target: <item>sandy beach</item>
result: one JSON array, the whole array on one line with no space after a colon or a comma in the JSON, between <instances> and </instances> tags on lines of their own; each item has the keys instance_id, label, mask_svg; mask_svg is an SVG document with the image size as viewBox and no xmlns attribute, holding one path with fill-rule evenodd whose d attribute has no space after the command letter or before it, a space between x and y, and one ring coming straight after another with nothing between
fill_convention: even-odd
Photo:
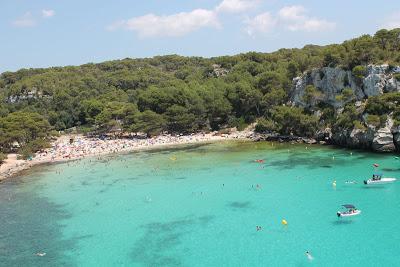
<instances>
[{"instance_id":1,"label":"sandy beach","mask_svg":"<svg viewBox=\"0 0 400 267\"><path fill-rule=\"evenodd\" d=\"M223 140L238 139L248 139L253 131L245 130L247 131L235 132L228 134L219 134L215 132L211 133L200 133L189 135L181 135L177 136L167 135L163 135L151 138L141 139L134 138L130 139L110 139L88 138L82 135L63 135L51 144L51 148L46 149L38 153L30 160L19 160L17 154L9 154L8 157L0 167L0 181L11 177L17 175L20 171L28 169L35 165L48 163L52 163L68 161L80 159L88 157L116 153L127 152L185 144L190 144L206 142L214 142ZM72 138L73 142L69 142Z\"/></svg>"}]
</instances>

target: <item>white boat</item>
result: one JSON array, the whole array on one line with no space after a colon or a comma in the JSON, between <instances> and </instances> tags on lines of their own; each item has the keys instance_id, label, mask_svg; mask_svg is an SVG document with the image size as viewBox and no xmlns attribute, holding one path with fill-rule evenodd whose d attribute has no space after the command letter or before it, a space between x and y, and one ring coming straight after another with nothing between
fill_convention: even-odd
<instances>
[{"instance_id":1,"label":"white boat","mask_svg":"<svg viewBox=\"0 0 400 267\"><path fill-rule=\"evenodd\" d=\"M337 214L338 217L349 217L359 215L361 212L361 210L358 210L354 205L350 204L346 204L342 205L344 207L348 210L344 211L338 211Z\"/></svg>"},{"instance_id":2,"label":"white boat","mask_svg":"<svg viewBox=\"0 0 400 267\"><path fill-rule=\"evenodd\" d=\"M373 174L372 178L368 179L369 180L364 180L364 184L366 185L383 184L392 183L396 181L398 179L394 178L382 177L382 175L380 174Z\"/></svg>"}]
</instances>

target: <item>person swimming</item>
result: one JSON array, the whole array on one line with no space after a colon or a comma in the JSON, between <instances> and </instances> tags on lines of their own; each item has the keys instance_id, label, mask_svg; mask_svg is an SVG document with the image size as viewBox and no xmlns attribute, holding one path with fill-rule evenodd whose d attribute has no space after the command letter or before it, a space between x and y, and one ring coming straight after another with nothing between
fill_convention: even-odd
<instances>
[{"instance_id":1,"label":"person swimming","mask_svg":"<svg viewBox=\"0 0 400 267\"><path fill-rule=\"evenodd\" d=\"M305 253L309 261L310 259L310 261L314 260L314 258L309 251L305 251L307 252Z\"/></svg>"},{"instance_id":2,"label":"person swimming","mask_svg":"<svg viewBox=\"0 0 400 267\"><path fill-rule=\"evenodd\" d=\"M44 252L40 252L36 253L36 256L38 256L42 257L46 255L46 253Z\"/></svg>"},{"instance_id":3,"label":"person swimming","mask_svg":"<svg viewBox=\"0 0 400 267\"><path fill-rule=\"evenodd\" d=\"M357 184L357 182L353 180L351 181L347 181L344 183L349 184Z\"/></svg>"}]
</instances>

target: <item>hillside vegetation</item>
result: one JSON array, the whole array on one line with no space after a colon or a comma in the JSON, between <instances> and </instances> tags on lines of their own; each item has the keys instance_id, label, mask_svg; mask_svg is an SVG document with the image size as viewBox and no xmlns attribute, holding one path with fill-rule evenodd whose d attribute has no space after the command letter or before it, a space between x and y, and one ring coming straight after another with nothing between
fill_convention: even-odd
<instances>
[{"instance_id":1,"label":"hillside vegetation","mask_svg":"<svg viewBox=\"0 0 400 267\"><path fill-rule=\"evenodd\" d=\"M271 53L249 53L211 58L185 57L174 55L142 59L126 59L72 67L57 67L42 69L23 69L16 72L4 72L0 77L0 151L6 153L19 148L25 155L46 145L46 140L56 132L75 127L82 132L104 133L114 129L122 129L128 132L143 132L149 135L156 135L165 131L172 133L189 133L199 131L219 130L228 127L244 128L248 124L258 120L257 131L276 131L282 134L293 134L301 136L314 136L317 130L326 127L354 127L359 119L352 105L351 92L344 92L343 98L349 98L346 103L350 103L338 120L336 110L328 105L318 106L323 116L315 116L315 108L305 107L293 107L287 103L292 89L294 78L315 68L328 67L338 67L352 71L354 78L362 77L368 64L388 64L392 66L400 65L400 29L390 30L380 30L374 36L366 35L338 44L323 46L308 45L301 49L284 49ZM382 116L390 112L400 113L397 102L400 97L398 92L374 97L367 104L367 109L377 117L370 117L371 123L380 124ZM318 100L318 92L310 86L304 100L310 102Z\"/></svg>"}]
</instances>

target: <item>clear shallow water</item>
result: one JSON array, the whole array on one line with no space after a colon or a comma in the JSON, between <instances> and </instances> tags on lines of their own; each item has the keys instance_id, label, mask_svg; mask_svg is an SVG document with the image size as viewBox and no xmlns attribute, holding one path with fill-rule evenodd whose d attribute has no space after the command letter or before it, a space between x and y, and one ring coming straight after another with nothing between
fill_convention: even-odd
<instances>
[{"instance_id":1,"label":"clear shallow water","mask_svg":"<svg viewBox=\"0 0 400 267\"><path fill-rule=\"evenodd\" d=\"M168 150L137 153L84 160L76 162L40 167L21 177L0 184L0 266L310 266L400 266L400 182L386 186L366 187L361 182L373 172L372 163L379 163L385 175L400 178L400 160L396 160L393 155L382 155L346 150L315 146L280 144L235 142ZM344 203L354 203L363 213L351 219L337 219L336 212ZM304 254L308 249L315 258L311 263ZM265 159L265 165L254 163L254 159ZM359 184L345 184L345 180L356 180ZM45 257L34 256L38 252L47 252ZM282 218L289 222L286 228L281 223ZM255 190L256 183L261 186L261 190ZM256 226L262 226L262 231L256 231ZM336 189L332 185L333 180L337 181Z\"/></svg>"}]
</instances>

